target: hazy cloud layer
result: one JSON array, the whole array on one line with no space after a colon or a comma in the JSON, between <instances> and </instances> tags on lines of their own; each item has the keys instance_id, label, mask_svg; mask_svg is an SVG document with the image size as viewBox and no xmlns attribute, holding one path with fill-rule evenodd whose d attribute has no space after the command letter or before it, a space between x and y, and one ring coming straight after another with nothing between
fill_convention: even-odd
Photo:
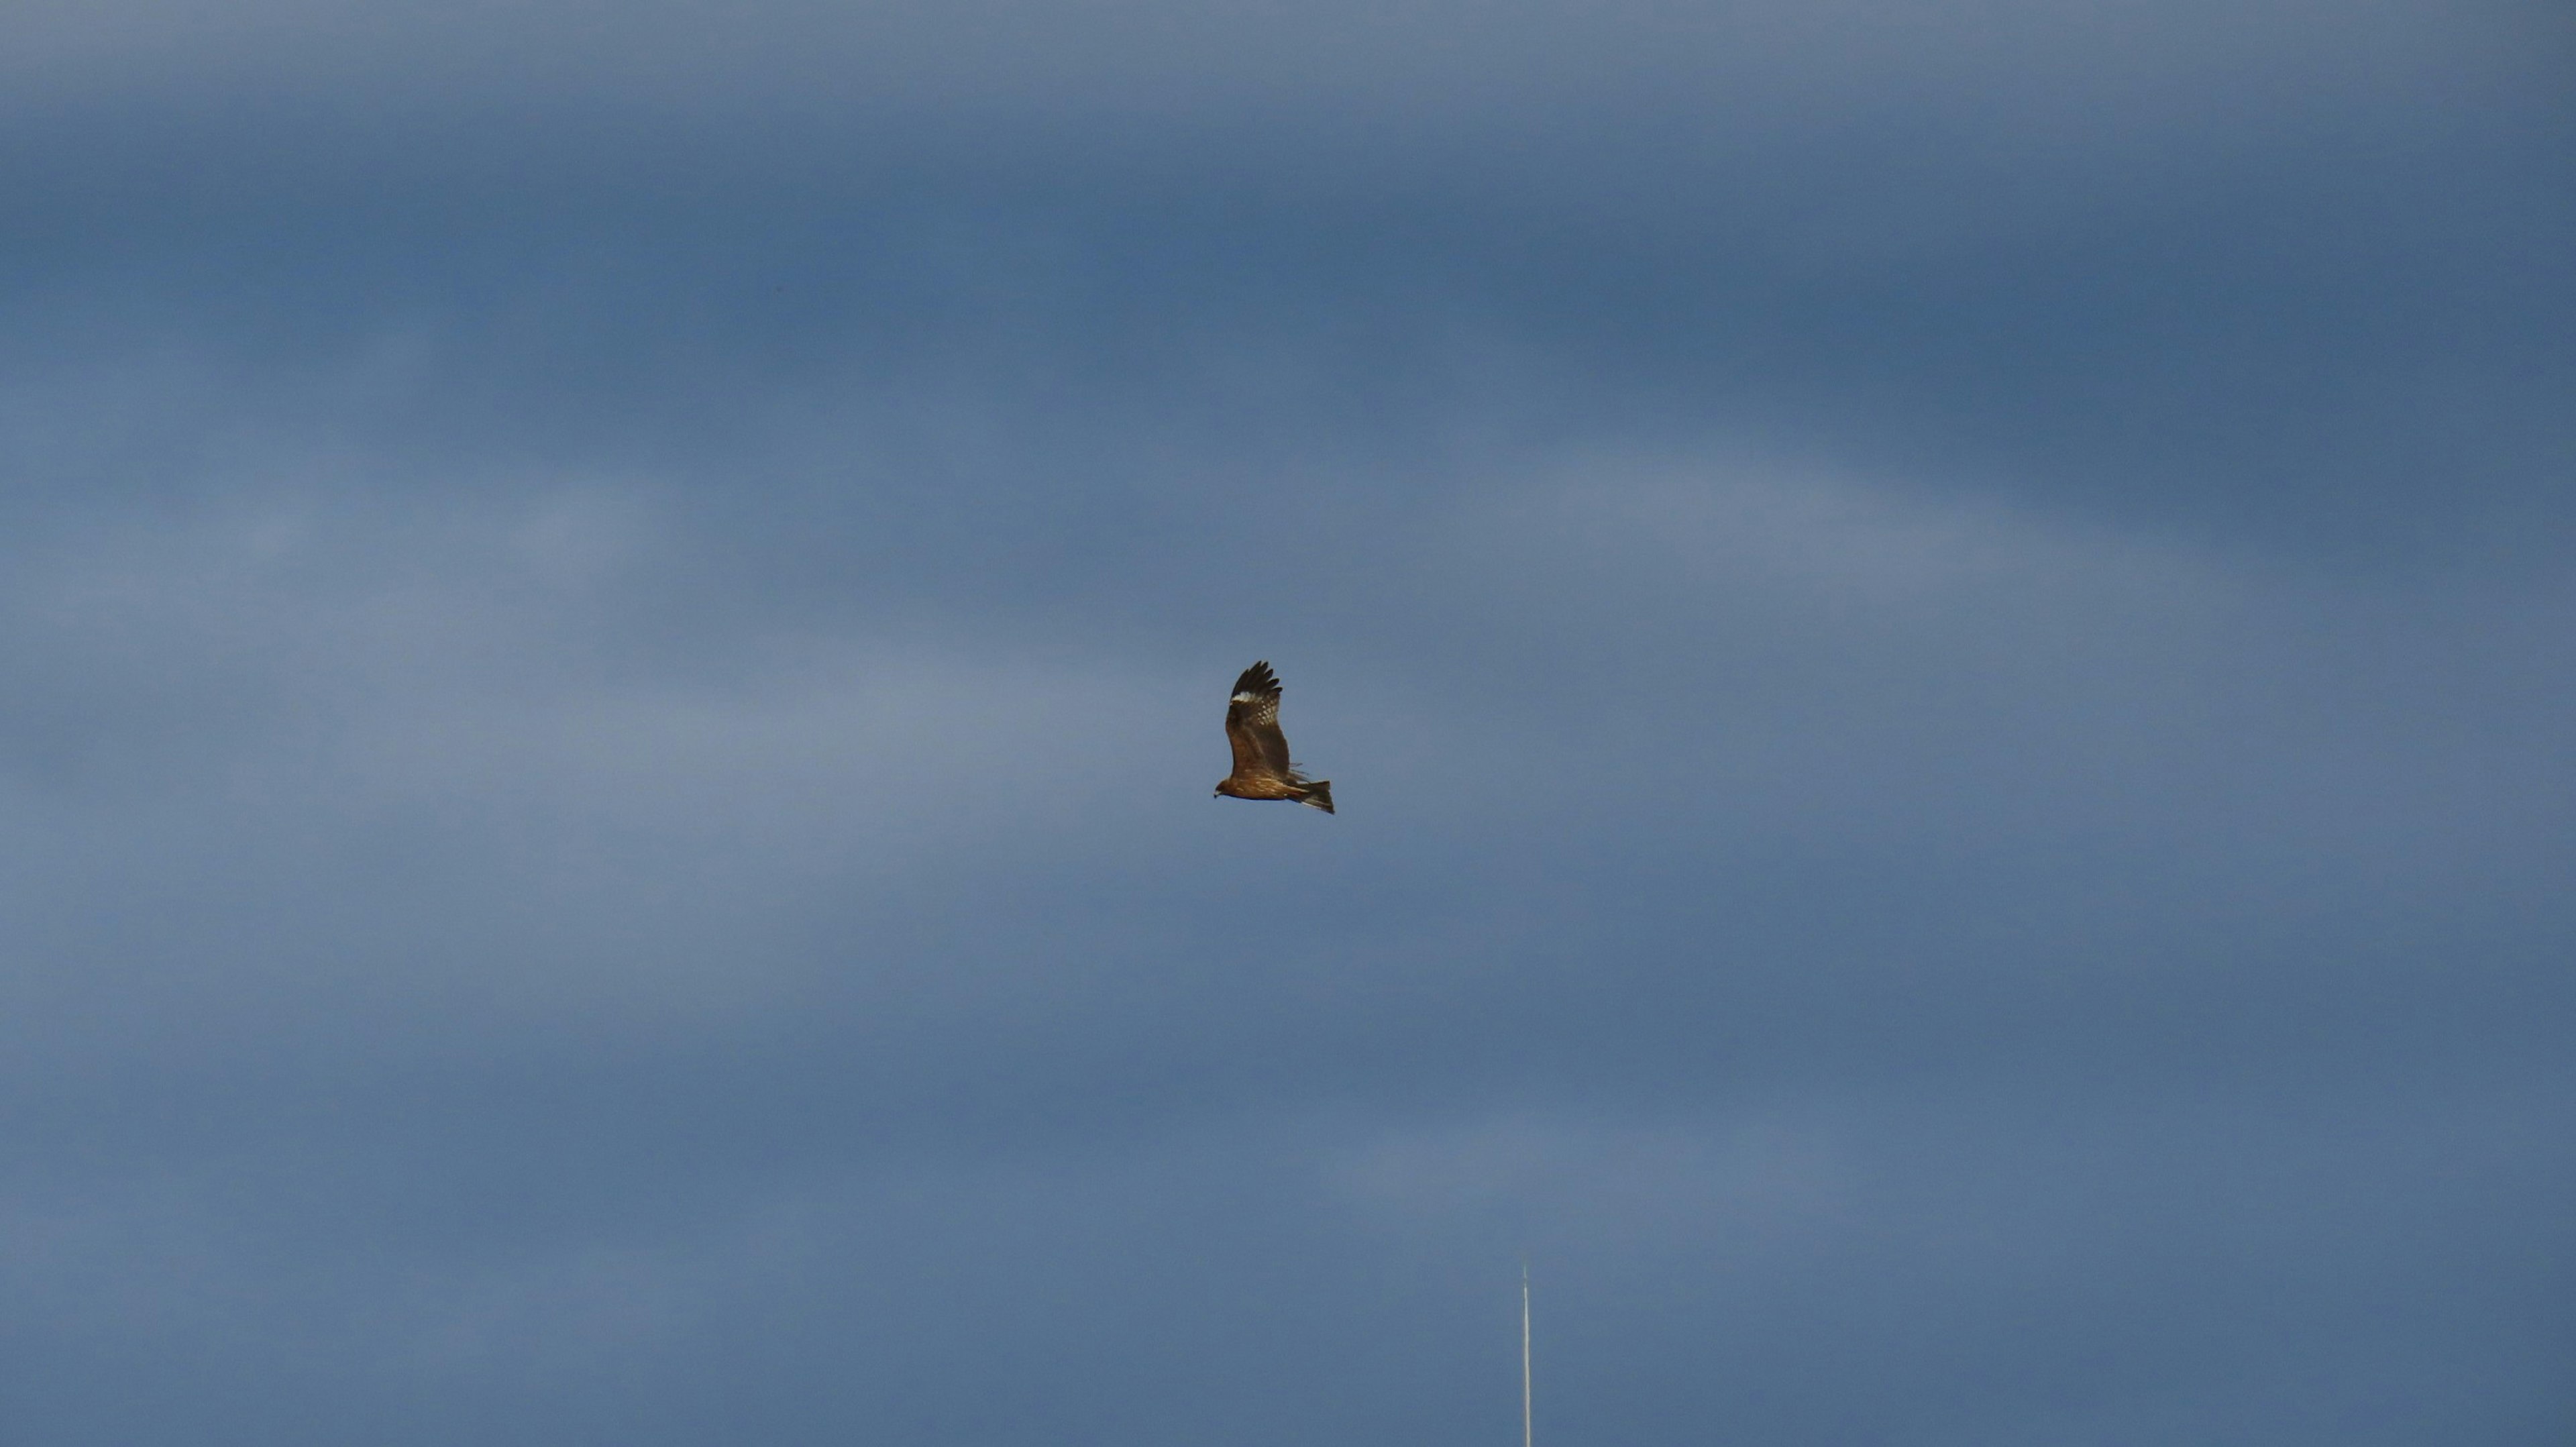
<instances>
[{"instance_id":1,"label":"hazy cloud layer","mask_svg":"<svg viewBox=\"0 0 2576 1447\"><path fill-rule=\"evenodd\" d=\"M1666 7L629 9L113 5L13 11L0 216L0 856L0 1405L12 1442L1462 1441L1513 1431L1516 1256L1540 1281L1540 1436L1793 1442L2557 1442L2570 1421L2576 763L2566 25L2538 7ZM1211 800L1223 683L1255 656L1279 665L1292 739L1344 802L1337 818Z\"/></svg>"}]
</instances>

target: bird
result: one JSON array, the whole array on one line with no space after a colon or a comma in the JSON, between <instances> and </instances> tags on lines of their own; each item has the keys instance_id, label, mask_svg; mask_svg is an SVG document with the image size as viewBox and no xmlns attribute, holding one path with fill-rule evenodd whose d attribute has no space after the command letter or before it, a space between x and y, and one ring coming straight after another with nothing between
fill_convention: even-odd
<instances>
[{"instance_id":1,"label":"bird","mask_svg":"<svg viewBox=\"0 0 2576 1447\"><path fill-rule=\"evenodd\" d=\"M1255 800L1292 800L1331 814L1334 810L1330 780L1308 780L1291 761L1288 746L1277 720L1282 687L1266 661L1258 661L1237 678L1227 709L1225 727L1233 758L1233 772L1215 785L1215 796Z\"/></svg>"}]
</instances>

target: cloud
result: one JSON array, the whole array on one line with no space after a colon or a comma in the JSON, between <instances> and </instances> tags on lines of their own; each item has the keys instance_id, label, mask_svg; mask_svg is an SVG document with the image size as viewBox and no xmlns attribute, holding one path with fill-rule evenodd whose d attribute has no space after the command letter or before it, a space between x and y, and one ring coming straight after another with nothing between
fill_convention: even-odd
<instances>
[{"instance_id":1,"label":"cloud","mask_svg":"<svg viewBox=\"0 0 2576 1447\"><path fill-rule=\"evenodd\" d=\"M38 5L14 11L12 46L22 78L39 95L140 88L371 91L367 107L605 100L644 107L789 106L805 112L953 109L1003 114L1323 120L1336 113L1369 123L1503 122L1508 107L1536 105L1557 114L1632 110L1811 125L1966 98L2075 113L2157 110L2169 121L2231 103L2449 79L2465 63L2492 69L2546 21L2516 7L2119 5L2005 4L1968 14L1924 3L1567 6L1559 3L1280 6L1087 0L1055 5L772 5L749 9L662 2L607 12L586 5L356 8L295 0L230 7L129 0L108 6Z\"/></svg>"},{"instance_id":2,"label":"cloud","mask_svg":"<svg viewBox=\"0 0 2576 1447\"><path fill-rule=\"evenodd\" d=\"M2540 1439L2552 1428L2563 1231L2571 610L2563 547L2564 197L2545 23L2518 10L1925 7L1198 9L856 10L124 8L13 11L0 385L0 542L0 1082L14 1150L0 1178L0 1332L30 1440L842 1440L856 1424L916 1440L1465 1440L1511 1429L1518 1249L1541 1280L1542 1434L1944 1441ZM1213 800L1222 684L1255 656L1282 670L1291 738L1345 802L1336 818Z\"/></svg>"}]
</instances>

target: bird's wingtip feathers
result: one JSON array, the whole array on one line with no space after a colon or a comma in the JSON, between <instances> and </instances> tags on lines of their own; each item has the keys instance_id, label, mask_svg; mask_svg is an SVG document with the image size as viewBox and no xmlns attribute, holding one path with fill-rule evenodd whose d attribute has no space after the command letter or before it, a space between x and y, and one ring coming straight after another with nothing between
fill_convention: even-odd
<instances>
[{"instance_id":1,"label":"bird's wingtip feathers","mask_svg":"<svg viewBox=\"0 0 2576 1447\"><path fill-rule=\"evenodd\" d=\"M1233 692L1234 699L1257 698L1281 693L1281 687L1269 664L1264 660L1256 663L1243 671L1236 681Z\"/></svg>"}]
</instances>

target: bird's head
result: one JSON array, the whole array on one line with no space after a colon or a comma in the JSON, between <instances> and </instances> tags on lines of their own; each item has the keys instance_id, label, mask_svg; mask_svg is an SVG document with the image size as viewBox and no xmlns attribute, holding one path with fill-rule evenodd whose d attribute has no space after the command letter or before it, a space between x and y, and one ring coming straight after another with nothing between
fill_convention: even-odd
<instances>
[{"instance_id":1,"label":"bird's head","mask_svg":"<svg viewBox=\"0 0 2576 1447\"><path fill-rule=\"evenodd\" d=\"M1221 798L1233 794L1233 790L1229 787L1231 779L1220 779L1215 785L1213 797Z\"/></svg>"}]
</instances>

